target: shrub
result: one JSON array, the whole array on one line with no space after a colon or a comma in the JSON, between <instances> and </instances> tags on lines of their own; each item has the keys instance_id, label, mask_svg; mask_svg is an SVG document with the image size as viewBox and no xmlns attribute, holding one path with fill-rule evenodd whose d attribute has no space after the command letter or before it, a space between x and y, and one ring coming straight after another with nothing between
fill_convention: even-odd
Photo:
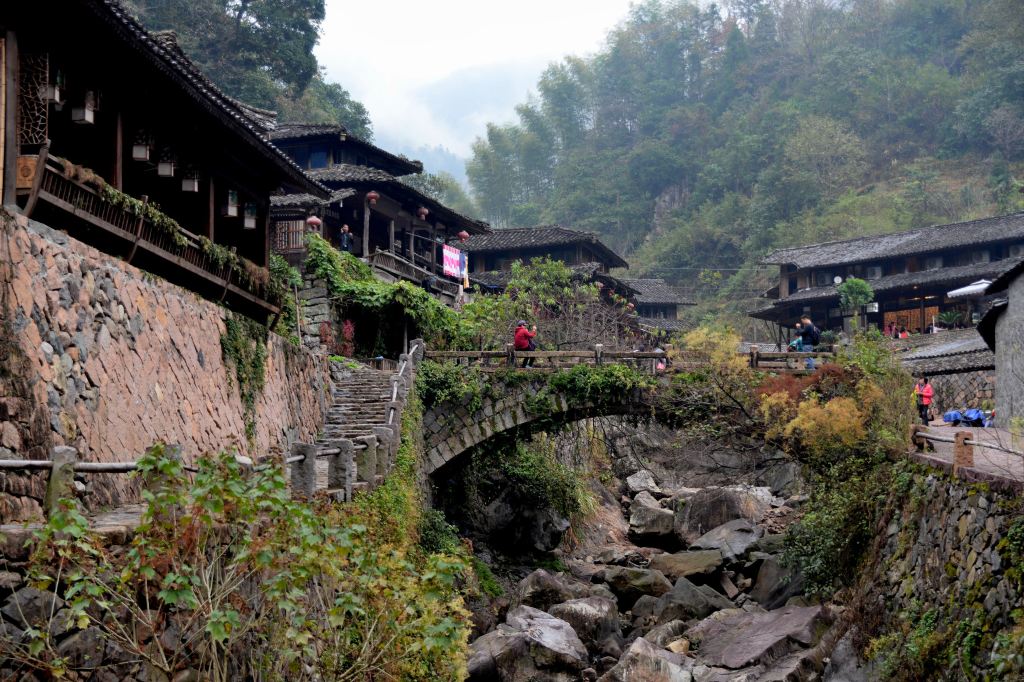
<instances>
[{"instance_id":1,"label":"shrub","mask_svg":"<svg viewBox=\"0 0 1024 682\"><path fill-rule=\"evenodd\" d=\"M804 401L799 404L796 417L787 424L782 433L789 442L789 450L800 458L804 458L819 471L826 469L837 461L858 451L863 441L868 435L864 421L864 416L852 398L835 398L825 403L810 399Z\"/></svg>"},{"instance_id":2,"label":"shrub","mask_svg":"<svg viewBox=\"0 0 1024 682\"><path fill-rule=\"evenodd\" d=\"M446 403L459 406L465 406L470 413L475 412L482 407L487 384L480 371L474 368L466 368L453 363L442 363L426 360L419 365L416 378L417 390L424 406L427 410Z\"/></svg>"}]
</instances>

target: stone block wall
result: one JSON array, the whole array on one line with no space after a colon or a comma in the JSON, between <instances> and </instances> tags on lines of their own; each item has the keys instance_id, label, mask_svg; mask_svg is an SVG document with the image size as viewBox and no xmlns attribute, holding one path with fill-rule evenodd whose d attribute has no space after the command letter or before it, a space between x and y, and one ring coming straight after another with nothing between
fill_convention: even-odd
<instances>
[{"instance_id":1,"label":"stone block wall","mask_svg":"<svg viewBox=\"0 0 1024 682\"><path fill-rule=\"evenodd\" d=\"M246 441L244 411L232 367L224 362L220 345L227 311L214 303L124 263L46 226L0 212L0 260L4 324L5 368L0 373L0 458L42 458L52 445L74 445L84 461L121 461L134 459L156 440L181 444L187 463L206 452L234 445L249 455L285 450L293 440L313 440L325 417L330 399L328 360L271 334L268 343L264 389L256 404L256 432L252 444ZM42 475L0 474L0 523L37 517L44 487ZM135 499L130 479L122 475L89 475L83 478L83 498L91 507L114 505Z\"/></svg>"},{"instance_id":2,"label":"stone block wall","mask_svg":"<svg viewBox=\"0 0 1024 682\"><path fill-rule=\"evenodd\" d=\"M955 409L974 408L981 409L983 405L994 405L996 390L996 370L980 370L976 371L929 376L929 378L935 392L934 411L936 418L940 419L944 412Z\"/></svg>"},{"instance_id":3,"label":"stone block wall","mask_svg":"<svg viewBox=\"0 0 1024 682\"><path fill-rule=\"evenodd\" d=\"M937 628L949 629L950 641L955 641L957 628L969 625L983 635L975 651L976 674L980 674L997 633L1010 631L1016 622L1014 612L1022 608L1022 594L1018 571L1010 564L1002 542L1014 522L1021 518L1018 504L1019 484L994 480L991 484L963 481L937 469L921 468L913 475L909 493L896 493L890 503L894 512L878 527L880 552L864 581L868 588L859 621L875 631L865 633L865 639L887 632L905 633L914 629L930 610Z\"/></svg>"}]
</instances>

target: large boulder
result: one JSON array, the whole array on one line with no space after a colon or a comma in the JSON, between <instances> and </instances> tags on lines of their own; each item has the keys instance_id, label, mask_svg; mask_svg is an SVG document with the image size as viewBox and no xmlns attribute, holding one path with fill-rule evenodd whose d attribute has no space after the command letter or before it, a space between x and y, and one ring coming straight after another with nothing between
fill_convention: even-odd
<instances>
[{"instance_id":1,"label":"large boulder","mask_svg":"<svg viewBox=\"0 0 1024 682\"><path fill-rule=\"evenodd\" d=\"M692 677L688 669L692 663L685 657L655 646L642 637L635 640L616 665L599 678L599 682L691 682Z\"/></svg>"},{"instance_id":2,"label":"large boulder","mask_svg":"<svg viewBox=\"0 0 1024 682\"><path fill-rule=\"evenodd\" d=\"M786 604L790 598L803 594L804 584L804 579L801 573L792 568L783 566L777 557L770 556L761 562L754 584L749 596L766 609L770 610Z\"/></svg>"},{"instance_id":3,"label":"large boulder","mask_svg":"<svg viewBox=\"0 0 1024 682\"><path fill-rule=\"evenodd\" d=\"M703 664L736 670L751 666L769 665L774 661L816 643L830 622L827 612L821 606L803 607L790 606L767 612L752 612L736 609L715 613L689 629L686 636L698 644L699 659Z\"/></svg>"},{"instance_id":4,"label":"large boulder","mask_svg":"<svg viewBox=\"0 0 1024 682\"><path fill-rule=\"evenodd\" d=\"M589 644L594 647L610 636L619 634L620 630L619 617L616 602L612 599L597 596L578 599L574 599L552 606L549 611L552 616L568 623L583 642Z\"/></svg>"},{"instance_id":5,"label":"large boulder","mask_svg":"<svg viewBox=\"0 0 1024 682\"><path fill-rule=\"evenodd\" d=\"M662 491L656 482L652 473L646 470L641 470L627 477L626 482L626 486L630 493L634 495L643 492L647 492L656 495L661 495Z\"/></svg>"},{"instance_id":6,"label":"large boulder","mask_svg":"<svg viewBox=\"0 0 1024 682\"><path fill-rule=\"evenodd\" d=\"M21 628L33 627L37 628L46 626L51 614L55 613L65 606L65 602L54 593L40 590L30 586L26 586L9 595L0 611L8 620Z\"/></svg>"},{"instance_id":7,"label":"large boulder","mask_svg":"<svg viewBox=\"0 0 1024 682\"><path fill-rule=\"evenodd\" d=\"M469 679L481 682L528 682L541 679L557 682L577 681L587 662L587 650L568 623L531 607L521 606L509 612L506 623L471 643L468 665Z\"/></svg>"},{"instance_id":8,"label":"large boulder","mask_svg":"<svg viewBox=\"0 0 1024 682\"><path fill-rule=\"evenodd\" d=\"M660 571L672 580L697 575L703 575L712 573L722 565L723 559L721 552L715 548L711 550L685 551L671 554L663 554L653 557L648 567Z\"/></svg>"},{"instance_id":9,"label":"large boulder","mask_svg":"<svg viewBox=\"0 0 1024 682\"><path fill-rule=\"evenodd\" d=\"M706 533L690 544L690 549L719 550L726 561L732 561L741 556L761 535L762 531L745 519L737 519L721 525Z\"/></svg>"},{"instance_id":10,"label":"large boulder","mask_svg":"<svg viewBox=\"0 0 1024 682\"><path fill-rule=\"evenodd\" d=\"M660 596L672 590L672 584L660 571L628 567L613 566L606 569L604 577L612 592L616 595L620 609L624 611L629 609L642 595Z\"/></svg>"},{"instance_id":11,"label":"large boulder","mask_svg":"<svg viewBox=\"0 0 1024 682\"><path fill-rule=\"evenodd\" d=\"M658 604L655 608L654 615L658 624L664 624L674 620L686 620L703 618L716 611L723 609L730 609L735 606L732 602L709 586L703 585L698 586L685 578L679 578L670 591L660 597Z\"/></svg>"},{"instance_id":12,"label":"large boulder","mask_svg":"<svg viewBox=\"0 0 1024 682\"><path fill-rule=\"evenodd\" d=\"M554 575L543 569L537 569L521 580L517 585L512 596L512 606L526 605L546 612L550 606L572 599L577 596L562 577Z\"/></svg>"},{"instance_id":13,"label":"large boulder","mask_svg":"<svg viewBox=\"0 0 1024 682\"><path fill-rule=\"evenodd\" d=\"M674 516L672 511L659 507L646 506L634 503L631 509L629 521L629 530L630 536L642 542L642 541L672 536L674 527Z\"/></svg>"},{"instance_id":14,"label":"large boulder","mask_svg":"<svg viewBox=\"0 0 1024 682\"><path fill-rule=\"evenodd\" d=\"M770 490L766 487L736 486L704 488L688 499L685 504L676 507L674 522L676 532L682 542L691 544L706 532L730 521L742 519L755 523L759 521L772 503L773 497Z\"/></svg>"}]
</instances>

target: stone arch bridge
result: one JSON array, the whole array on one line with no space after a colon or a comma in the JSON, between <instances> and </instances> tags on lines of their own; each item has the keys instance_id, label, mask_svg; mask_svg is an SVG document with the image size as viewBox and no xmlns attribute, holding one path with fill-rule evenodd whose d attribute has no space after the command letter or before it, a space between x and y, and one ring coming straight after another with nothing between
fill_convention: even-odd
<instances>
[{"instance_id":1,"label":"stone arch bridge","mask_svg":"<svg viewBox=\"0 0 1024 682\"><path fill-rule=\"evenodd\" d=\"M494 439L527 435L592 417L622 415L655 416L659 414L654 397L657 389L633 389L595 401L552 390L543 375L515 385L502 384L488 396L483 397L481 406L474 411L463 405L442 403L424 411L423 420L425 451L424 473L431 475L468 452Z\"/></svg>"}]
</instances>

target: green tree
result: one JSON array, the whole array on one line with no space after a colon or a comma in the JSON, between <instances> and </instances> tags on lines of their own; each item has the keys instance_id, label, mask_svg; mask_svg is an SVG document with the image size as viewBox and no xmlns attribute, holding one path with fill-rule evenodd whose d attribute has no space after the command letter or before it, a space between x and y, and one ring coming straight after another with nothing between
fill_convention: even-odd
<instances>
[{"instance_id":1,"label":"green tree","mask_svg":"<svg viewBox=\"0 0 1024 682\"><path fill-rule=\"evenodd\" d=\"M862 279L854 277L848 277L846 280L837 286L841 307L854 313L856 317L859 321L863 307L872 302L875 296L874 291L870 284L866 281Z\"/></svg>"}]
</instances>

